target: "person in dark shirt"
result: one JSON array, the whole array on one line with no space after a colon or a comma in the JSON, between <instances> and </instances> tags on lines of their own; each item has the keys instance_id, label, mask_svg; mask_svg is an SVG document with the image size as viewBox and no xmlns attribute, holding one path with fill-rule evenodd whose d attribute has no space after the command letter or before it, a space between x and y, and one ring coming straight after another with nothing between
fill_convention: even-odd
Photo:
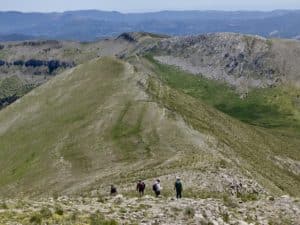
<instances>
[{"instance_id":1,"label":"person in dark shirt","mask_svg":"<svg viewBox=\"0 0 300 225\"><path fill-rule=\"evenodd\" d=\"M139 180L137 184L136 189L140 196L143 196L144 195L145 187L146 187L145 183L141 180Z\"/></svg>"},{"instance_id":2,"label":"person in dark shirt","mask_svg":"<svg viewBox=\"0 0 300 225\"><path fill-rule=\"evenodd\" d=\"M182 197L182 192L183 188L182 183L179 177L177 177L176 180L174 187L174 188L176 191L176 197L177 199Z\"/></svg>"},{"instance_id":3,"label":"person in dark shirt","mask_svg":"<svg viewBox=\"0 0 300 225\"><path fill-rule=\"evenodd\" d=\"M110 195L113 196L117 195L117 188L113 185L111 185Z\"/></svg>"}]
</instances>

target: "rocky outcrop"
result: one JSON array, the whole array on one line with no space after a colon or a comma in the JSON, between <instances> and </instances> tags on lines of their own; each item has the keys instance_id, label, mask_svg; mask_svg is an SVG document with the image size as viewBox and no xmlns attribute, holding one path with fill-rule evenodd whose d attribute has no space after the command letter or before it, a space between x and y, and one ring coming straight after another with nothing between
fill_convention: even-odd
<instances>
[{"instance_id":1,"label":"rocky outcrop","mask_svg":"<svg viewBox=\"0 0 300 225\"><path fill-rule=\"evenodd\" d=\"M141 198L134 197L130 198L119 195L115 197L98 196L94 198L86 197L82 197L74 198L66 196L61 197L36 200L8 200L2 203L2 210L0 207L0 224L24 224L24 221L32 221L32 224L37 220L46 224L57 224L59 219L59 224L64 224L71 220L73 224L133 224L150 225L157 224L168 225L175 224L179 225L194 224L235 225L241 225L258 224L262 225L277 224L299 224L300 220L300 205L298 200L285 196L278 198L270 198L257 201L240 202L235 199L193 199L185 198L178 200L171 198L155 198L148 195ZM104 223L104 221L110 221L110 223Z\"/></svg>"},{"instance_id":2,"label":"rocky outcrop","mask_svg":"<svg viewBox=\"0 0 300 225\"><path fill-rule=\"evenodd\" d=\"M219 33L215 34L210 34L195 36L168 38L154 44L144 51L149 52L155 55L157 60L165 64L174 65L194 74L200 74L210 79L221 80L241 90L246 90L247 88L260 87L265 87L277 84L281 79L282 72L276 63L274 63L274 56L271 50L272 46L272 41L258 36L251 36L229 33Z\"/></svg>"},{"instance_id":3,"label":"rocky outcrop","mask_svg":"<svg viewBox=\"0 0 300 225\"><path fill-rule=\"evenodd\" d=\"M27 68L32 68L47 67L48 69L48 74L51 74L56 70L60 68L64 69L69 68L71 68L75 66L75 63L73 62L66 62L54 59L52 60L47 60L31 59L26 61L20 60L16 60L12 62L8 62L1 60L0 61L0 67L5 66L23 66Z\"/></svg>"}]
</instances>

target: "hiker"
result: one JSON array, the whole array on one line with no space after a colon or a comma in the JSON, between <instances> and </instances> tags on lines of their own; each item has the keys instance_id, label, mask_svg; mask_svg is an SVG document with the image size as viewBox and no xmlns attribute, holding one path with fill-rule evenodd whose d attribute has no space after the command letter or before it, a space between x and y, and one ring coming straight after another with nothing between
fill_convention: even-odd
<instances>
[{"instance_id":1,"label":"hiker","mask_svg":"<svg viewBox=\"0 0 300 225\"><path fill-rule=\"evenodd\" d=\"M137 184L136 189L141 197L142 196L144 195L144 191L146 186L144 182L141 180L139 180Z\"/></svg>"},{"instance_id":2,"label":"hiker","mask_svg":"<svg viewBox=\"0 0 300 225\"><path fill-rule=\"evenodd\" d=\"M238 183L237 181L233 181L230 185L230 191L232 195L236 195L237 197L241 194L242 190L242 183Z\"/></svg>"},{"instance_id":3,"label":"hiker","mask_svg":"<svg viewBox=\"0 0 300 225\"><path fill-rule=\"evenodd\" d=\"M161 189L162 189L160 184L160 180L158 178L153 185L153 190L155 193L156 197L159 197L161 193Z\"/></svg>"},{"instance_id":4,"label":"hiker","mask_svg":"<svg viewBox=\"0 0 300 225\"><path fill-rule=\"evenodd\" d=\"M176 197L177 199L182 197L182 189L183 189L181 181L179 177L176 177L176 181L174 187L174 188L176 191Z\"/></svg>"},{"instance_id":5,"label":"hiker","mask_svg":"<svg viewBox=\"0 0 300 225\"><path fill-rule=\"evenodd\" d=\"M117 188L113 185L111 185L110 195L113 196L117 195Z\"/></svg>"}]
</instances>

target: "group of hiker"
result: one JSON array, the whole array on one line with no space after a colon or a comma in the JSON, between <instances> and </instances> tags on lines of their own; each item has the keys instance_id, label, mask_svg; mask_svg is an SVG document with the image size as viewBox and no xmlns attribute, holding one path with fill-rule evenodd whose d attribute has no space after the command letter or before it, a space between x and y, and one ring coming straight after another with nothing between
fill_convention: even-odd
<instances>
[{"instance_id":1,"label":"group of hiker","mask_svg":"<svg viewBox=\"0 0 300 225\"><path fill-rule=\"evenodd\" d=\"M182 197L183 186L180 178L176 176L176 180L174 184L174 189L176 192L176 198L178 199ZM155 181L152 186L152 189L156 197L160 197L162 188L161 183L159 179L155 180ZM136 190L138 193L141 198L143 196L145 192L146 186L145 182L141 180L139 180L136 186ZM110 194L113 196L118 194L117 189L114 185L111 185L111 187Z\"/></svg>"}]
</instances>

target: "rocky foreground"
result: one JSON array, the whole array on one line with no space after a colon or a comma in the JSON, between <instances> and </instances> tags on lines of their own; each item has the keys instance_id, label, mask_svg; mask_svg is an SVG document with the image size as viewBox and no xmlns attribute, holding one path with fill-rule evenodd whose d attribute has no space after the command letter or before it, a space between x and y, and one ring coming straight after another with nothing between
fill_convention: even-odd
<instances>
[{"instance_id":1,"label":"rocky foreground","mask_svg":"<svg viewBox=\"0 0 300 225\"><path fill-rule=\"evenodd\" d=\"M119 195L115 197L79 198L64 197L35 200L24 199L20 200L10 200L2 201L0 212L0 224L14 225L25 224L89 224L93 225L98 224L141 224L145 225L162 224L204 224L225 225L229 224L244 225L248 224L277 225L300 225L300 200L284 196L277 198L270 197L260 200L243 202L236 198L212 199L191 199L185 198L178 200L171 198L156 198L147 195L141 198L129 198Z\"/></svg>"}]
</instances>

